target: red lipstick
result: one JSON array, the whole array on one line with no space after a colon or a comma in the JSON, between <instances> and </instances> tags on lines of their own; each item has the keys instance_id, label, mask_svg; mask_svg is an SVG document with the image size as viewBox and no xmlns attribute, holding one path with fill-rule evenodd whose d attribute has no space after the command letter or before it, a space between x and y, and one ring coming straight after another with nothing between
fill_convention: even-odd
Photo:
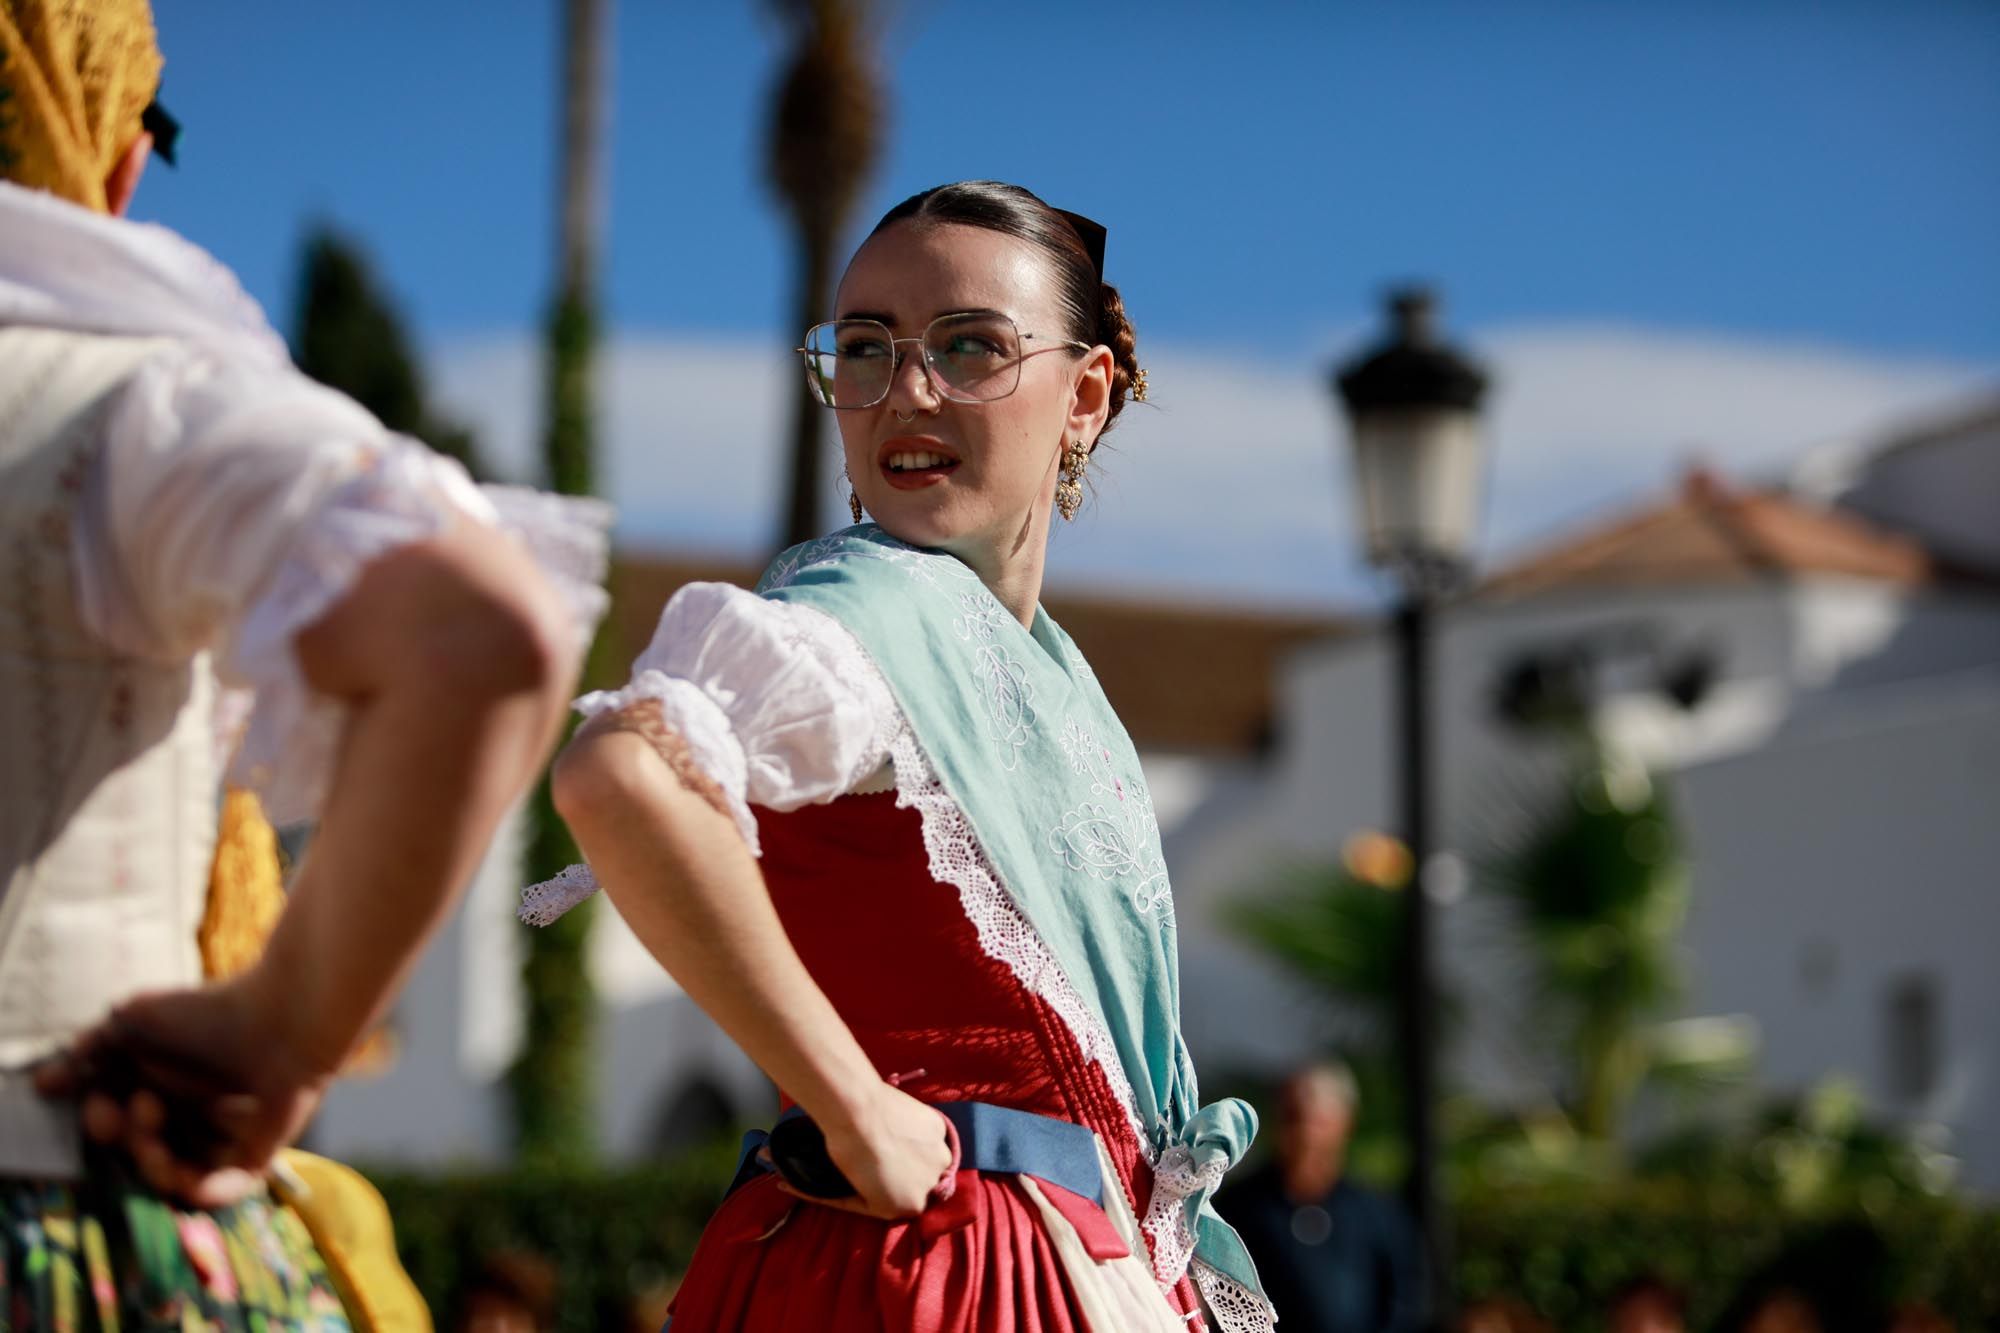
<instances>
[{"instance_id":1,"label":"red lipstick","mask_svg":"<svg viewBox=\"0 0 2000 1333\"><path fill-rule=\"evenodd\" d=\"M933 435L903 435L884 440L877 450L877 468L887 483L896 489L917 490L937 483L957 469L962 461L959 451Z\"/></svg>"}]
</instances>

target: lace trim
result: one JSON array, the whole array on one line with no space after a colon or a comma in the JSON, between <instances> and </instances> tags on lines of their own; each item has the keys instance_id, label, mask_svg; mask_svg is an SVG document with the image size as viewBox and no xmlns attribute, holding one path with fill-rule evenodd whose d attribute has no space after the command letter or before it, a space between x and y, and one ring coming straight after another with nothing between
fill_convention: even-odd
<instances>
[{"instance_id":1,"label":"lace trim","mask_svg":"<svg viewBox=\"0 0 2000 1333\"><path fill-rule=\"evenodd\" d=\"M965 815L938 778L907 720L898 713L898 727L888 746L895 771L898 808L917 808L931 875L958 890L963 911L974 926L983 952L1008 967L1028 991L1050 1005L1076 1040L1082 1057L1099 1065L1126 1115L1143 1153L1153 1158L1148 1132L1138 1114L1136 1099L1105 1023L1075 990L1052 951L1006 892Z\"/></svg>"},{"instance_id":2,"label":"lace trim","mask_svg":"<svg viewBox=\"0 0 2000 1333\"><path fill-rule=\"evenodd\" d=\"M605 727L617 725L644 738L664 760L681 784L719 812L736 818L736 814L721 786L712 778L706 765L693 752L688 737L666 724L661 708L653 701L645 701L620 712L616 723L606 722ZM752 851L756 851L754 821L751 827Z\"/></svg>"},{"instance_id":3,"label":"lace trim","mask_svg":"<svg viewBox=\"0 0 2000 1333\"><path fill-rule=\"evenodd\" d=\"M1253 1291L1200 1260L1194 1260L1191 1266L1191 1273L1219 1333L1275 1333L1276 1316L1269 1302Z\"/></svg>"},{"instance_id":4,"label":"lace trim","mask_svg":"<svg viewBox=\"0 0 2000 1333\"><path fill-rule=\"evenodd\" d=\"M595 691L579 698L573 707L594 726L599 718L614 717L628 729L647 738L685 784L731 817L753 855L761 855L757 824L747 799L748 772L746 752L720 707L694 683L647 668L619 691Z\"/></svg>"},{"instance_id":5,"label":"lace trim","mask_svg":"<svg viewBox=\"0 0 2000 1333\"><path fill-rule=\"evenodd\" d=\"M516 912L517 918L526 924L543 927L547 926L597 892L601 887L588 864L578 863L569 866L550 879L533 884L524 890Z\"/></svg>"},{"instance_id":6,"label":"lace trim","mask_svg":"<svg viewBox=\"0 0 2000 1333\"><path fill-rule=\"evenodd\" d=\"M578 700L577 707L588 719L576 736L603 730L625 730L646 740L685 787L737 823L754 855L758 852L756 825L740 797L733 798L712 775L718 767L714 759L697 754L687 735L666 721L664 699L648 691L658 682L681 687L707 702L693 687L650 670L624 690L614 693L596 692ZM525 889L516 913L521 922L545 927L602 888L588 864L579 863ZM742 755L736 748L737 788L741 788ZM720 735L731 747L735 744L725 725Z\"/></svg>"},{"instance_id":7,"label":"lace trim","mask_svg":"<svg viewBox=\"0 0 2000 1333\"><path fill-rule=\"evenodd\" d=\"M1221 1157L1197 1167L1193 1152L1184 1145L1174 1145L1161 1153L1154 1167L1154 1184L1142 1228L1151 1239L1154 1277L1166 1289L1176 1284L1188 1268L1197 1241L1187 1218L1186 1199L1199 1193L1212 1193L1220 1184L1229 1163Z\"/></svg>"}]
</instances>

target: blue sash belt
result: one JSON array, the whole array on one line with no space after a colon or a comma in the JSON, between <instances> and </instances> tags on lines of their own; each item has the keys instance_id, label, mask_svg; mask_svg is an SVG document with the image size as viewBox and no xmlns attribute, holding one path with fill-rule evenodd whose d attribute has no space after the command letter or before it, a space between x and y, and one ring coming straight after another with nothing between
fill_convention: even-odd
<instances>
[{"instance_id":1,"label":"blue sash belt","mask_svg":"<svg viewBox=\"0 0 2000 1333\"><path fill-rule=\"evenodd\" d=\"M1083 1125L989 1103L959 1101L934 1104L956 1129L960 1145L960 1169L1028 1175L1103 1205L1103 1178L1095 1134ZM773 1169L757 1155L770 1135L765 1130L747 1132L729 1193ZM803 1110L795 1105L780 1116L780 1123L804 1116Z\"/></svg>"}]
</instances>

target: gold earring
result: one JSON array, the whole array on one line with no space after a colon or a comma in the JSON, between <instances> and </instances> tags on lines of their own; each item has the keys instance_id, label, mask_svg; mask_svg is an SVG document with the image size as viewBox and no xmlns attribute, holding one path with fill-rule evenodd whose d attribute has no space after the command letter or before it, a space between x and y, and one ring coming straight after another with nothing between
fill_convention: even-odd
<instances>
[{"instance_id":1,"label":"gold earring","mask_svg":"<svg viewBox=\"0 0 2000 1333\"><path fill-rule=\"evenodd\" d=\"M863 521L863 507L857 493L850 487L849 500L849 505L853 520L857 524Z\"/></svg>"},{"instance_id":2,"label":"gold earring","mask_svg":"<svg viewBox=\"0 0 2000 1333\"><path fill-rule=\"evenodd\" d=\"M1082 480L1088 463L1089 450L1080 440L1064 446L1059 478L1055 491L1055 507L1065 521L1073 520L1083 500Z\"/></svg>"}]
</instances>

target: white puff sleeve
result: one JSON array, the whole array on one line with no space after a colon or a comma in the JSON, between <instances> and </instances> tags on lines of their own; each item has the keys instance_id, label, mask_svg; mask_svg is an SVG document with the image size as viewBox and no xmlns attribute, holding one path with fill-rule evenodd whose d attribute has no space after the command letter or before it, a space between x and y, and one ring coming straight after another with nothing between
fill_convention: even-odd
<instances>
[{"instance_id":1,"label":"white puff sleeve","mask_svg":"<svg viewBox=\"0 0 2000 1333\"><path fill-rule=\"evenodd\" d=\"M600 503L475 484L458 464L387 430L360 406L283 365L260 364L200 346L182 346L143 365L121 389L76 533L79 607L84 620L105 642L140 657L181 658L209 649L223 685L256 696L232 763L230 780L259 788L274 823L308 818L316 811L329 779L346 713L336 701L311 691L295 659L292 640L340 600L368 563L399 547L431 538L456 519L490 524L520 539L567 601L580 642L587 638L606 602L600 589L610 510Z\"/></svg>"},{"instance_id":2,"label":"white puff sleeve","mask_svg":"<svg viewBox=\"0 0 2000 1333\"><path fill-rule=\"evenodd\" d=\"M635 660L630 681L622 690L587 694L575 704L588 717L657 699L665 724L686 742L698 768L718 786L753 852L759 850L752 804L783 811L832 800L860 785L885 763L898 712L882 676L851 635L832 618L809 607L766 600L731 584L699 583L684 586L669 600L648 646Z\"/></svg>"},{"instance_id":3,"label":"white puff sleeve","mask_svg":"<svg viewBox=\"0 0 2000 1333\"><path fill-rule=\"evenodd\" d=\"M702 779L713 785L753 854L761 852L753 805L781 812L828 801L870 785L885 765L902 717L883 676L852 635L834 619L810 607L768 600L729 584L697 583L684 586L668 602L649 645L634 662L630 681L619 690L588 693L576 701L576 710L589 718L641 708L657 709L660 721ZM545 925L598 888L588 867L579 865L525 891L520 916Z\"/></svg>"}]
</instances>

